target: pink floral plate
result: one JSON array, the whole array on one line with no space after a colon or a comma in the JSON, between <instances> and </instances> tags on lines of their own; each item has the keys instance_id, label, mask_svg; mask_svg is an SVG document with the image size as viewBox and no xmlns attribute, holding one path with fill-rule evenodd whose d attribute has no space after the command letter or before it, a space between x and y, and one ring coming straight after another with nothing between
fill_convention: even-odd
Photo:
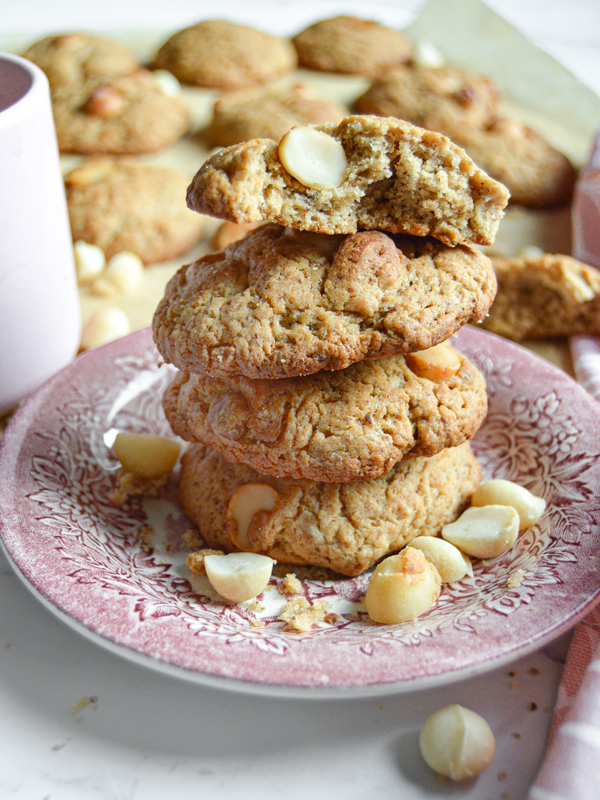
<instances>
[{"instance_id":1,"label":"pink floral plate","mask_svg":"<svg viewBox=\"0 0 600 800\"><path fill-rule=\"evenodd\" d=\"M286 599L276 590L277 576L256 604L229 605L220 601L205 579L187 574L181 536L188 524L173 499L133 499L120 506L112 502L117 464L109 448L118 430L169 434L159 401L172 369L160 365L147 329L83 355L38 390L17 413L0 441L0 530L9 559L28 587L59 617L100 644L140 663L202 684L284 696L355 697L396 693L447 683L495 668L533 651L573 626L596 602L600 589L600 573L597 562L600 507L600 405L568 376L528 351L477 329L464 328L457 341L487 377L490 407L488 416L473 445L486 477L507 477L545 497L549 508L538 525L522 534L509 554L476 565L474 577L444 588L435 607L410 624L380 626L370 622L360 601L369 577L302 581L307 600L326 599L338 618L333 624L320 624L307 634L291 632L278 618ZM509 577L521 569L521 584L508 589ZM152 527L150 546L142 535L146 525Z\"/></svg>"}]
</instances>

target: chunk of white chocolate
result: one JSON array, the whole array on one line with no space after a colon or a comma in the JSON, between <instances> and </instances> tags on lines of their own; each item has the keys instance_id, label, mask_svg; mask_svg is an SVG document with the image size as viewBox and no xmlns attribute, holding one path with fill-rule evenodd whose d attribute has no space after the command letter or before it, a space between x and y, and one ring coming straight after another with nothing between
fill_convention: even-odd
<instances>
[{"instance_id":1,"label":"chunk of white chocolate","mask_svg":"<svg viewBox=\"0 0 600 800\"><path fill-rule=\"evenodd\" d=\"M520 531L526 530L538 522L546 507L546 501L542 498L532 494L529 490L511 481L503 479L492 479L481 484L472 496L471 501L472 506L481 507L489 505L505 505L515 508L519 516L520 523L519 527Z\"/></svg>"},{"instance_id":2,"label":"chunk of white chocolate","mask_svg":"<svg viewBox=\"0 0 600 800\"><path fill-rule=\"evenodd\" d=\"M273 559L254 553L241 552L224 555L207 555L204 559L204 565L208 579L213 587L222 597L235 603L239 603L253 598L260 594L267 585L270 579L274 563Z\"/></svg>"},{"instance_id":3,"label":"chunk of white chocolate","mask_svg":"<svg viewBox=\"0 0 600 800\"><path fill-rule=\"evenodd\" d=\"M473 576L473 570L470 559L453 544L438 537L422 535L410 541L410 547L420 550L436 568L440 575L443 584L462 580L466 575Z\"/></svg>"},{"instance_id":4,"label":"chunk of white chocolate","mask_svg":"<svg viewBox=\"0 0 600 800\"><path fill-rule=\"evenodd\" d=\"M318 189L332 189L341 185L346 171L347 161L343 147L337 140L323 132L310 127L298 127L292 129L284 135L279 144L279 158L286 171L307 187Z\"/></svg>"},{"instance_id":5,"label":"chunk of white chocolate","mask_svg":"<svg viewBox=\"0 0 600 800\"><path fill-rule=\"evenodd\" d=\"M150 434L138 434L127 432L119 432L116 437L113 448L116 457L126 471L148 479L156 479L171 472L175 465L182 447L177 441L162 436Z\"/></svg>"},{"instance_id":6,"label":"chunk of white chocolate","mask_svg":"<svg viewBox=\"0 0 600 800\"><path fill-rule=\"evenodd\" d=\"M241 486L234 492L229 501L228 510L236 524L236 529L232 536L232 540L235 546L244 551L252 550L247 535L252 518L255 514L263 510L271 510L274 506L278 496L277 491L267 484L257 483L249 483Z\"/></svg>"},{"instance_id":7,"label":"chunk of white chocolate","mask_svg":"<svg viewBox=\"0 0 600 800\"><path fill-rule=\"evenodd\" d=\"M519 531L519 515L514 508L502 505L489 505L481 507L470 507L454 522L444 526L442 530L442 537L467 554L479 558L490 558L498 556L509 550L516 541Z\"/></svg>"},{"instance_id":8,"label":"chunk of white chocolate","mask_svg":"<svg viewBox=\"0 0 600 800\"><path fill-rule=\"evenodd\" d=\"M440 593L441 579L437 570L421 551L408 546L399 553L383 560L376 568L370 580L364 600L364 604L370 618L375 622L386 624L401 623L415 619L429 609L436 601Z\"/></svg>"},{"instance_id":9,"label":"chunk of white chocolate","mask_svg":"<svg viewBox=\"0 0 600 800\"><path fill-rule=\"evenodd\" d=\"M430 716L421 728L419 742L421 753L427 764L438 773L454 780L459 780L477 775L489 766L493 759L495 748L494 736L486 720L478 714L460 705L456 704L444 707Z\"/></svg>"}]
</instances>

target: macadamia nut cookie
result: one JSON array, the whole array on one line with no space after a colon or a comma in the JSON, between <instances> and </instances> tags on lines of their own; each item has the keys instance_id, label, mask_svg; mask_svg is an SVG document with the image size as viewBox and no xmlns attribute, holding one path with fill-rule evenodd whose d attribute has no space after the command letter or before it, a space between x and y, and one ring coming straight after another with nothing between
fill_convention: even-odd
<instances>
[{"instance_id":1,"label":"macadamia nut cookie","mask_svg":"<svg viewBox=\"0 0 600 800\"><path fill-rule=\"evenodd\" d=\"M170 70L182 83L206 87L230 89L241 88L267 82L294 70L298 61L294 47L288 40L270 35L252 27L237 24L224 20L206 20L175 33L164 43L155 56L153 68Z\"/></svg>"},{"instance_id":2,"label":"macadamia nut cookie","mask_svg":"<svg viewBox=\"0 0 600 800\"><path fill-rule=\"evenodd\" d=\"M492 244L509 195L505 187L490 178L459 148L444 136L392 118L354 115L346 118L337 126L329 124L293 129L278 143L268 139L256 139L224 149L207 159L188 188L188 205L198 212L240 223L245 223L267 219L293 228L325 233L355 233L359 227L422 236L430 235L450 245L465 243Z\"/></svg>"},{"instance_id":3,"label":"macadamia nut cookie","mask_svg":"<svg viewBox=\"0 0 600 800\"><path fill-rule=\"evenodd\" d=\"M226 93L214 104L212 119L204 135L210 147L224 147L255 138L269 138L278 140L293 126L328 122L339 123L348 113L347 108L340 103L319 98L311 87L303 84L297 84L287 87L262 87Z\"/></svg>"},{"instance_id":4,"label":"macadamia nut cookie","mask_svg":"<svg viewBox=\"0 0 600 800\"><path fill-rule=\"evenodd\" d=\"M207 256L183 268L171 279L153 319L154 340L164 359L186 372L198 372L213 376L244 375L251 378L282 378L344 368L359 360L426 349L448 338L463 325L484 318L495 295L495 279L488 257L464 245L450 248L433 239L387 235L377 231L366 231L345 237L296 231L271 224L258 228L220 254Z\"/></svg>"},{"instance_id":5,"label":"macadamia nut cookie","mask_svg":"<svg viewBox=\"0 0 600 800\"><path fill-rule=\"evenodd\" d=\"M465 132L457 141L477 164L509 189L512 202L534 208L541 208L557 206L568 202L572 195L576 178L576 171L566 156L550 145L544 137L532 129L512 119L498 119L488 127L480 131Z\"/></svg>"},{"instance_id":6,"label":"macadamia nut cookie","mask_svg":"<svg viewBox=\"0 0 600 800\"><path fill-rule=\"evenodd\" d=\"M300 67L327 72L363 75L369 77L376 77L390 67L408 61L412 50L412 44L403 34L377 22L346 15L318 21L297 34L292 40L298 54Z\"/></svg>"},{"instance_id":7,"label":"macadamia nut cookie","mask_svg":"<svg viewBox=\"0 0 600 800\"><path fill-rule=\"evenodd\" d=\"M168 95L156 78L147 70L139 69L129 75L116 78L97 84L84 98L80 95L72 95L53 101L53 111L60 152L94 155L105 154L128 154L151 153L164 149L179 140L188 130L190 123L189 110L182 97Z\"/></svg>"},{"instance_id":8,"label":"macadamia nut cookie","mask_svg":"<svg viewBox=\"0 0 600 800\"><path fill-rule=\"evenodd\" d=\"M46 75L49 81L52 100L87 96L98 84L131 74L140 66L129 50L119 43L86 34L74 32L44 38L34 43L23 53L23 57L35 63Z\"/></svg>"},{"instance_id":9,"label":"macadamia nut cookie","mask_svg":"<svg viewBox=\"0 0 600 800\"><path fill-rule=\"evenodd\" d=\"M182 459L180 497L187 515L194 521L208 546L227 551L242 549L264 554L284 563L325 567L349 576L359 575L386 555L398 551L419 534L435 534L460 514L481 479L480 467L467 444L446 450L431 458L416 458L401 462L384 475L370 480L345 483L320 483L267 476L241 464L230 464L218 452L195 443L188 448ZM240 513L236 499L242 492L251 510L246 516Z\"/></svg>"},{"instance_id":10,"label":"macadamia nut cookie","mask_svg":"<svg viewBox=\"0 0 600 800\"><path fill-rule=\"evenodd\" d=\"M205 220L187 209L185 201L186 176L168 168L103 159L87 162L69 173L65 178L66 195L73 238L99 246L108 258L122 251L135 253L147 264L171 259L189 250L202 236L205 229Z\"/></svg>"},{"instance_id":11,"label":"macadamia nut cookie","mask_svg":"<svg viewBox=\"0 0 600 800\"><path fill-rule=\"evenodd\" d=\"M454 67L427 68L416 65L404 65L390 72L373 83L369 89L354 102L354 111L358 113L397 117L424 128L437 131L460 143L460 136L466 127L482 128L493 119L499 105L499 92L492 81L469 73Z\"/></svg>"},{"instance_id":12,"label":"macadamia nut cookie","mask_svg":"<svg viewBox=\"0 0 600 800\"><path fill-rule=\"evenodd\" d=\"M483 326L490 331L515 340L581 335L600 336L600 271L569 256L557 254L544 254L540 256L525 256L513 258L493 258L492 262L498 279L498 293L488 316L483 322Z\"/></svg>"},{"instance_id":13,"label":"macadamia nut cookie","mask_svg":"<svg viewBox=\"0 0 600 800\"><path fill-rule=\"evenodd\" d=\"M422 378L410 368L403 356L361 361L343 370L280 380L252 380L238 376L225 379L211 378L205 375L180 373L166 390L163 401L166 416L174 432L188 441L202 443L221 451L229 461L246 463L261 473L334 482L368 479L384 473L404 457L429 456L472 439L487 412L485 381L480 372L462 354L446 345L458 358L453 371Z\"/></svg>"}]
</instances>

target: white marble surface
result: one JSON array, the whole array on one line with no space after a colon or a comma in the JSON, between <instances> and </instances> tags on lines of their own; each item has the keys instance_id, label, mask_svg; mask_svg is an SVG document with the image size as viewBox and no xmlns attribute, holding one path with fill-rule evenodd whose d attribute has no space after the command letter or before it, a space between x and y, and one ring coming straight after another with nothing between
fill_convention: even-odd
<instances>
[{"instance_id":1,"label":"white marble surface","mask_svg":"<svg viewBox=\"0 0 600 800\"><path fill-rule=\"evenodd\" d=\"M304 701L259 698L204 688L151 672L110 654L62 624L30 594L0 554L0 798L24 800L162 800L175 797L214 798L304 798L308 796L351 799L364 798L522 800L540 764L568 639L495 672L443 688L378 700ZM93 5L69 0L39 0L10 4L2 0L2 34L83 29L141 28L171 30L205 16L215 16L215 7L185 0L157 4L108 0ZM582 80L600 93L600 4L593 0L572 0L568 3L545 0L490 0L489 4L566 65ZM487 718L496 734L497 752L491 768L478 779L458 785L441 784L419 758L418 730L428 715L442 705L456 702L477 710ZM289 23L289 31L330 11L349 11L382 18L398 25L408 24L422 3L415 0L375 4L286 2L273 4ZM257 19L254 4L221 3L216 13L268 27L270 15ZM94 697L96 701L74 714L71 707L84 697Z\"/></svg>"}]
</instances>

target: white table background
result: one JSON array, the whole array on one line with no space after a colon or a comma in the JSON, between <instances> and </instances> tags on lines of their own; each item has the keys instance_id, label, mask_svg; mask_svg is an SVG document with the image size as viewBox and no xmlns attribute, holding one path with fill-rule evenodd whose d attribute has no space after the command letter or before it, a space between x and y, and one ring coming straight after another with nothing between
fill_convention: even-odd
<instances>
[{"instance_id":1,"label":"white table background","mask_svg":"<svg viewBox=\"0 0 600 800\"><path fill-rule=\"evenodd\" d=\"M0 800L163 800L178 797L205 798L321 798L355 800L361 798L523 800L540 763L569 637L512 665L463 682L425 692L362 700L286 700L252 696L201 687L142 668L104 650L60 622L31 595L0 553ZM350 2L206 3L178 0L158 3L105 0L93 4L72 0L0 0L0 34L41 34L71 30L151 29L169 32L203 18L227 17L276 32L292 33L317 18L347 12L378 19L400 27L410 22L423 3L414 0L362 4ZM595 0L489 0L488 4L574 72L578 78L600 94L600 4ZM496 736L497 752L492 766L478 779L459 784L441 784L423 763L418 752L418 730L429 714L443 705L457 702L476 710L489 720ZM72 704L92 695L97 701L74 714Z\"/></svg>"}]
</instances>

